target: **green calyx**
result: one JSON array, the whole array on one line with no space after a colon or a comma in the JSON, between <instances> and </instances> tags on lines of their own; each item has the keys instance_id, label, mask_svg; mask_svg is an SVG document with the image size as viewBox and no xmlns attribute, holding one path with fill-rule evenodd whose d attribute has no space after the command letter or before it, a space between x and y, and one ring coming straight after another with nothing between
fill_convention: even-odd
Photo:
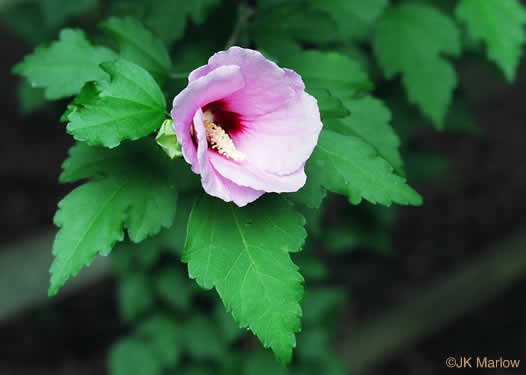
<instances>
[{"instance_id":1,"label":"green calyx","mask_svg":"<svg viewBox=\"0 0 526 375\"><path fill-rule=\"evenodd\" d=\"M156 137L156 141L158 145L162 148L171 159L174 159L182 156L181 146L178 142L175 132L173 129L173 120L167 118L163 123Z\"/></svg>"}]
</instances>

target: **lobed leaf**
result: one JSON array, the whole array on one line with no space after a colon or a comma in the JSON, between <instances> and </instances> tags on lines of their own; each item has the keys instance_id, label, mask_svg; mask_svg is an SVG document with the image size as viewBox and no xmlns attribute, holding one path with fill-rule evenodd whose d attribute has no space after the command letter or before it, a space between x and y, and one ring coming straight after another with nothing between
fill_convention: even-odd
<instances>
[{"instance_id":1,"label":"lobed leaf","mask_svg":"<svg viewBox=\"0 0 526 375\"><path fill-rule=\"evenodd\" d=\"M19 111L24 115L29 114L33 112L42 108L46 104L46 100L44 96L44 90L40 89L36 89L32 87L27 80L19 80L16 91L18 106Z\"/></svg>"},{"instance_id":2,"label":"lobed leaf","mask_svg":"<svg viewBox=\"0 0 526 375\"><path fill-rule=\"evenodd\" d=\"M76 110L71 111L67 117L69 121L67 130L75 139L86 142L91 145L101 145L111 148L118 146L125 139L136 140L151 133L160 127L165 117L166 102L160 87L146 70L126 60L116 60L118 61L103 64L102 68L110 75L111 79L97 81L95 86L99 96L87 95L89 101L78 104ZM89 85L84 90L92 90Z\"/></svg>"},{"instance_id":3,"label":"lobed leaf","mask_svg":"<svg viewBox=\"0 0 526 375\"><path fill-rule=\"evenodd\" d=\"M288 253L300 250L306 237L304 228L305 220L286 201L275 196L262 197L256 202L244 208L239 208L211 197L204 197L194 206L189 221L187 239L182 260L187 263L190 277L195 279L201 287L208 289L215 287L223 301L227 310L231 312L241 328L249 327L259 338L265 347L270 347L282 362L290 362L295 341L294 333L300 330L301 307L299 303L303 296L303 278L298 272Z\"/></svg>"},{"instance_id":4,"label":"lobed leaf","mask_svg":"<svg viewBox=\"0 0 526 375\"><path fill-rule=\"evenodd\" d=\"M157 357L153 348L144 344L140 339L134 338L126 338L117 342L113 347L109 356L108 367L111 375L140 375L144 374L155 375L161 375L163 372L162 363Z\"/></svg>"},{"instance_id":5,"label":"lobed leaf","mask_svg":"<svg viewBox=\"0 0 526 375\"><path fill-rule=\"evenodd\" d=\"M101 63L113 60L117 58L116 54L111 50L104 47L95 47L87 40L85 35L81 30L71 29L63 29L60 34L59 40L52 43L47 47L38 47L32 54L25 57L23 61L13 68L13 72L23 76L35 87L45 88L45 98L52 100L59 99L78 94L86 82L108 78L107 73L100 67Z\"/></svg>"},{"instance_id":6,"label":"lobed leaf","mask_svg":"<svg viewBox=\"0 0 526 375\"><path fill-rule=\"evenodd\" d=\"M136 335L144 342L145 346L150 347L163 367L172 367L178 364L180 360L183 347L183 341L181 338L181 326L175 322L171 315L165 314L157 313L137 327Z\"/></svg>"},{"instance_id":7,"label":"lobed leaf","mask_svg":"<svg viewBox=\"0 0 526 375\"><path fill-rule=\"evenodd\" d=\"M117 275L121 278L127 277L131 274L150 271L158 261L164 248L163 237L163 232L160 234L146 239L139 244L134 243L130 241L125 241L117 243L112 250L111 256L112 268Z\"/></svg>"},{"instance_id":8,"label":"lobed leaf","mask_svg":"<svg viewBox=\"0 0 526 375\"><path fill-rule=\"evenodd\" d=\"M109 162L107 158L111 151L97 148L88 151L89 147L84 145L74 147L70 158L65 163L65 171L61 178L65 181L75 181L79 179L94 176L101 176L77 188L61 201L54 220L59 229L53 247L54 260L50 271L52 275L49 294L54 296L69 278L76 275L82 267L90 264L97 254L108 255L116 242L124 240L124 229L126 229L131 240L136 243L160 232L161 229L170 227L174 221L177 202L177 194L171 181L160 168L156 168L151 156L144 152L144 148L155 146L146 142L137 148L132 146L121 148ZM102 152L103 158L94 158L98 150Z\"/></svg>"},{"instance_id":9,"label":"lobed leaf","mask_svg":"<svg viewBox=\"0 0 526 375\"><path fill-rule=\"evenodd\" d=\"M160 81L164 80L171 72L171 60L168 52L162 41L137 20L131 17L121 18L112 17L100 25L101 29L113 37L118 42L121 56L145 69L153 76Z\"/></svg>"},{"instance_id":10,"label":"lobed leaf","mask_svg":"<svg viewBox=\"0 0 526 375\"><path fill-rule=\"evenodd\" d=\"M221 360L226 354L227 349L226 342L224 342L217 325L209 316L202 314L197 314L194 312L191 318L184 322L184 330L181 335L186 349L191 356L199 360Z\"/></svg>"},{"instance_id":11,"label":"lobed leaf","mask_svg":"<svg viewBox=\"0 0 526 375\"><path fill-rule=\"evenodd\" d=\"M422 204L422 198L410 187L406 183L405 179L393 173L393 168L383 158L379 157L375 149L357 137L349 135L341 135L325 128L321 134L317 145L312 156L312 166L309 173L316 176L319 181L323 181L323 186L330 191L347 195L353 204L359 204L363 198L374 204L378 203L389 206L393 203L418 205Z\"/></svg>"},{"instance_id":12,"label":"lobed leaf","mask_svg":"<svg viewBox=\"0 0 526 375\"><path fill-rule=\"evenodd\" d=\"M317 101L321 116L322 120L345 117L350 113L348 109L344 106L341 100L337 97L331 94L327 89L311 88L308 92L315 97Z\"/></svg>"},{"instance_id":13,"label":"lobed leaf","mask_svg":"<svg viewBox=\"0 0 526 375\"><path fill-rule=\"evenodd\" d=\"M259 351L248 353L247 354L244 359L244 367L241 373L245 374L258 375L266 375L270 374L275 375L286 375L289 373L286 368L281 365L272 358L272 356L267 353Z\"/></svg>"},{"instance_id":14,"label":"lobed leaf","mask_svg":"<svg viewBox=\"0 0 526 375\"><path fill-rule=\"evenodd\" d=\"M221 0L195 0L191 2L190 13L193 22L199 25L203 24L211 11L220 4Z\"/></svg>"},{"instance_id":15,"label":"lobed leaf","mask_svg":"<svg viewBox=\"0 0 526 375\"><path fill-rule=\"evenodd\" d=\"M469 33L475 41L484 41L487 46L487 51L488 57L500 67L510 82L514 80L516 71L522 52L522 46L525 41L525 35L524 26L526 23L526 10L519 0L461 0L456 7L455 13L458 20L466 24Z\"/></svg>"},{"instance_id":16,"label":"lobed leaf","mask_svg":"<svg viewBox=\"0 0 526 375\"><path fill-rule=\"evenodd\" d=\"M45 22L49 27L58 27L62 25L70 18L84 14L94 10L97 6L97 0L78 0L74 2L67 0L47 0L39 2Z\"/></svg>"},{"instance_id":17,"label":"lobed leaf","mask_svg":"<svg viewBox=\"0 0 526 375\"><path fill-rule=\"evenodd\" d=\"M418 105L425 114L430 117L438 128L442 128L444 119L456 85L456 75L451 63L444 59L442 55L458 56L460 52L460 46L459 33L455 24L448 16L429 6L415 3L407 3L387 10L378 23L373 43L374 51L380 65L388 79L393 79L398 73L402 74L402 81L408 93L409 100Z\"/></svg>"},{"instance_id":18,"label":"lobed leaf","mask_svg":"<svg viewBox=\"0 0 526 375\"><path fill-rule=\"evenodd\" d=\"M338 39L337 26L333 19L324 12L313 9L300 1L295 0L293 1L290 0L277 4L273 2L268 2L261 5L250 27L250 33L260 49L280 59L301 51L300 42L316 43L326 43Z\"/></svg>"},{"instance_id":19,"label":"lobed leaf","mask_svg":"<svg viewBox=\"0 0 526 375\"><path fill-rule=\"evenodd\" d=\"M372 25L379 18L389 2L389 0L326 0L322 1L316 0L308 0L313 8L321 10L329 14L336 22L338 26L340 36L343 40L358 39L364 38Z\"/></svg>"},{"instance_id":20,"label":"lobed leaf","mask_svg":"<svg viewBox=\"0 0 526 375\"><path fill-rule=\"evenodd\" d=\"M120 280L118 293L120 316L126 322L133 322L147 313L154 307L154 295L150 279L144 274L136 273L127 276Z\"/></svg>"},{"instance_id":21,"label":"lobed leaf","mask_svg":"<svg viewBox=\"0 0 526 375\"><path fill-rule=\"evenodd\" d=\"M368 90L372 89L372 85L367 76L362 70L360 64L341 54L334 52L324 52L309 50L288 57L282 61L283 65L296 71L301 75L306 85L307 91L314 89L327 89L331 94L341 98L350 97L363 90Z\"/></svg>"},{"instance_id":22,"label":"lobed leaf","mask_svg":"<svg viewBox=\"0 0 526 375\"><path fill-rule=\"evenodd\" d=\"M147 2L143 0L113 0L108 4L110 14L122 16L132 16L139 19L154 32L168 45L182 38L187 24L187 20L190 19L196 24L202 24L208 16L211 11L220 3L220 0L151 0Z\"/></svg>"},{"instance_id":23,"label":"lobed leaf","mask_svg":"<svg viewBox=\"0 0 526 375\"><path fill-rule=\"evenodd\" d=\"M304 186L298 191L294 193L288 194L288 195L292 201L302 204L310 208L315 209L319 209L321 205L327 194L326 190L323 186L323 180L319 179L322 175L315 172L311 172L313 168L313 161L309 159L306 163L305 170L307 176L307 180Z\"/></svg>"},{"instance_id":24,"label":"lobed leaf","mask_svg":"<svg viewBox=\"0 0 526 375\"><path fill-rule=\"evenodd\" d=\"M391 114L389 110L382 101L370 96L366 96L358 99L346 99L344 102L345 107L350 111L351 115L342 119L332 119L325 122L325 126L330 129L343 134L357 136L375 148L376 152L390 164L396 172L401 173L403 162L399 150L400 140L396 133L390 124L391 118Z\"/></svg>"},{"instance_id":25,"label":"lobed leaf","mask_svg":"<svg viewBox=\"0 0 526 375\"><path fill-rule=\"evenodd\" d=\"M156 287L159 297L168 304L184 311L189 311L191 308L192 297L194 293L192 286L198 287L188 279L188 277L177 268L172 267L163 269L156 279Z\"/></svg>"}]
</instances>

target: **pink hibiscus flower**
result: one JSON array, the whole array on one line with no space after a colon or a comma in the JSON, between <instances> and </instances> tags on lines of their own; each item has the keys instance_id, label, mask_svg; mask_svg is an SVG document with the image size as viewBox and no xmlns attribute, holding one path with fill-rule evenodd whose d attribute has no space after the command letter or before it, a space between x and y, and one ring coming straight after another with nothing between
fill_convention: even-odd
<instances>
[{"instance_id":1,"label":"pink hibiscus flower","mask_svg":"<svg viewBox=\"0 0 526 375\"><path fill-rule=\"evenodd\" d=\"M316 144L322 125L316 100L304 91L305 87L301 77L292 70L280 68L257 51L232 46L229 50L214 54L207 64L190 73L188 86L174 98L172 113L173 125L185 159L192 167L194 173L200 174L203 187L208 194L242 206L254 201L266 192L296 192L307 182L304 167Z\"/></svg>"}]
</instances>

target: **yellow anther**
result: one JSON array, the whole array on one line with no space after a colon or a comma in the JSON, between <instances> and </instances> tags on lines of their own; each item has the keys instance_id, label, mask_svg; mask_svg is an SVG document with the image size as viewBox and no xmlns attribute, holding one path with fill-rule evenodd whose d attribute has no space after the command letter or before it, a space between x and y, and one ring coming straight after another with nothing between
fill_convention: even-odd
<instances>
[{"instance_id":1,"label":"yellow anther","mask_svg":"<svg viewBox=\"0 0 526 375\"><path fill-rule=\"evenodd\" d=\"M223 128L212 121L208 120L205 115L204 122L206 133L208 143L211 148L215 150L220 154L237 162L241 162L245 159L245 155L241 152L237 150L231 137L227 134Z\"/></svg>"}]
</instances>

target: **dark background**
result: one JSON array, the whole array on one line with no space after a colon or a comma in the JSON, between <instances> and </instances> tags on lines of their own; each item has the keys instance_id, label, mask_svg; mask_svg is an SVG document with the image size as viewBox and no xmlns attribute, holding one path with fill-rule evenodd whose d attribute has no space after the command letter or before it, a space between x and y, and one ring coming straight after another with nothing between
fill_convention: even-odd
<instances>
[{"instance_id":1,"label":"dark background","mask_svg":"<svg viewBox=\"0 0 526 375\"><path fill-rule=\"evenodd\" d=\"M426 291L488 257L498 262L503 245L520 234L525 224L523 217L526 210L526 106L523 98L526 93L526 69L520 68L516 83L510 87L487 72L487 67L468 62L458 63L460 84L475 109L475 118L483 134L441 133L422 125L411 140L423 149L440 153L451 162L443 175L412 184L424 196L425 204L418 208L402 208L393 235L394 253L387 255L366 251L357 251L335 258L332 262L346 265L346 273L339 276L343 285L352 285L352 292L342 314L340 336L336 346L346 356L352 356L352 336L368 323L400 307L418 305L417 296L427 296ZM72 187L57 184L60 166L73 142L59 121L55 105L25 116L20 113L15 94L18 78L10 74L10 68L32 49L5 30L0 28L2 54L0 74L2 112L1 161L0 257L4 248L32 234L50 228L57 203ZM110 344L126 330L118 316L115 296L117 283L109 277L62 299L37 305L0 324L0 374L106 374L106 357ZM456 370L446 369L445 359L450 356L488 356L525 360L521 370L475 370L479 373L526 373L526 305L524 297L526 283L524 277L496 290L481 290L464 298L464 290L458 290L461 302L444 298L434 302L428 313L451 310L451 316L438 322L408 342L400 345L367 368L366 374L446 374ZM338 213L337 209L327 211L327 220ZM519 242L520 251L526 252L526 244ZM486 275L480 274L480 283L487 282ZM457 294L453 290L445 297ZM412 324L411 316L405 324ZM376 340L383 342L381 334Z\"/></svg>"}]
</instances>

